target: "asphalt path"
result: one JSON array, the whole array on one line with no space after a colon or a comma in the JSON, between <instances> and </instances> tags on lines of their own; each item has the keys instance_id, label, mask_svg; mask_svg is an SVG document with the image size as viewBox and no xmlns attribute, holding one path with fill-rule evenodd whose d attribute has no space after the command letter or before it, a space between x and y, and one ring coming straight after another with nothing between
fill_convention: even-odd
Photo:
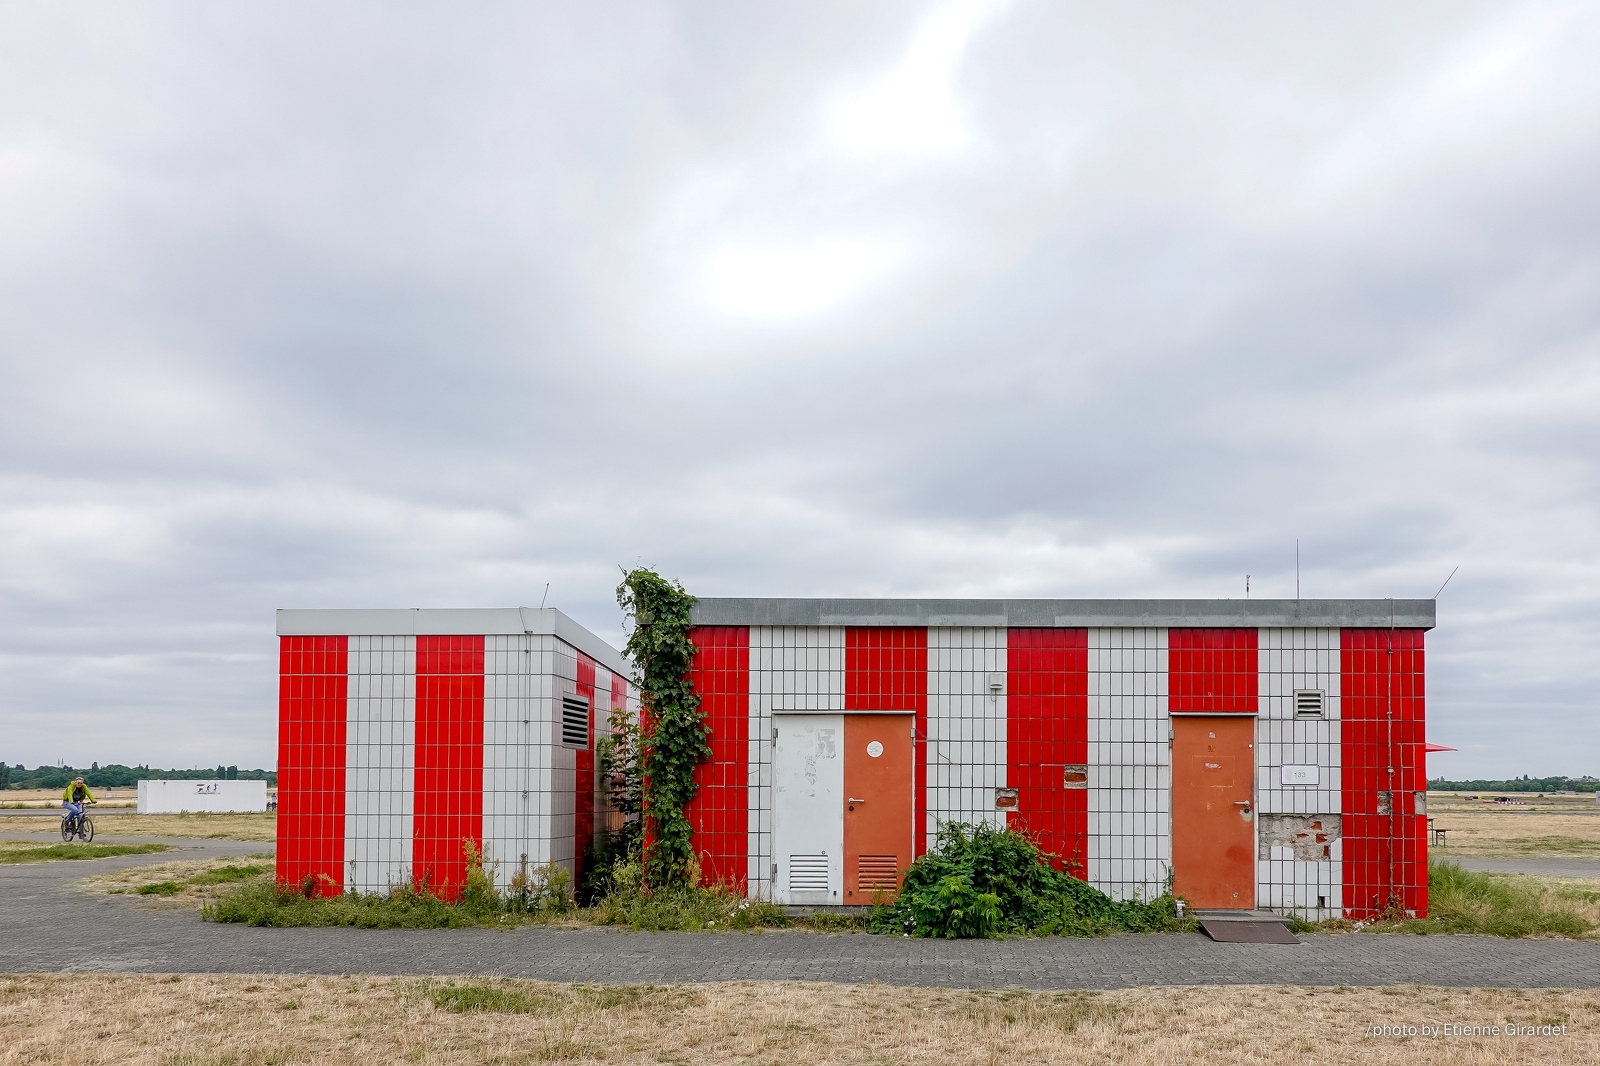
<instances>
[{"instance_id":1,"label":"asphalt path","mask_svg":"<svg viewBox=\"0 0 1600 1066\"><path fill-rule=\"evenodd\" d=\"M1463 869L1483 872L1587 878L1600 878L1600 861L1579 859L1526 857L1510 858L1494 858L1467 856L1458 857L1447 854L1441 849L1435 849L1430 856L1437 861L1458 863Z\"/></svg>"},{"instance_id":2,"label":"asphalt path","mask_svg":"<svg viewBox=\"0 0 1600 1066\"><path fill-rule=\"evenodd\" d=\"M567 982L654 983L773 979L950 987L1051 989L1203 984L1427 985L1526 987L1600 987L1600 942L1354 934L1307 936L1300 945L1217 944L1199 935L1128 935L1089 939L946 941L788 931L756 933L643 933L603 929L432 930L262 929L202 922L197 914L132 897L91 894L80 886L84 878L111 870L178 859L245 856L271 847L253 842L106 836L105 842L171 842L180 850L160 854L0 867L0 969L9 972L130 972L457 975L501 975Z\"/></svg>"}]
</instances>

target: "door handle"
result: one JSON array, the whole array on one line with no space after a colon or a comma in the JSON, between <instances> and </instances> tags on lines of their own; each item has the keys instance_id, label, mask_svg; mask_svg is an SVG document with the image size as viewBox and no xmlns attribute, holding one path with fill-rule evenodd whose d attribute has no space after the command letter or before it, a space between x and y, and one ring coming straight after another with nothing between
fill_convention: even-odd
<instances>
[{"instance_id":1,"label":"door handle","mask_svg":"<svg viewBox=\"0 0 1600 1066\"><path fill-rule=\"evenodd\" d=\"M846 802L853 804L863 804L866 802L864 799L850 798Z\"/></svg>"},{"instance_id":2,"label":"door handle","mask_svg":"<svg viewBox=\"0 0 1600 1066\"><path fill-rule=\"evenodd\" d=\"M1233 801L1233 804L1237 806L1253 806L1252 801L1246 800L1241 801Z\"/></svg>"}]
</instances>

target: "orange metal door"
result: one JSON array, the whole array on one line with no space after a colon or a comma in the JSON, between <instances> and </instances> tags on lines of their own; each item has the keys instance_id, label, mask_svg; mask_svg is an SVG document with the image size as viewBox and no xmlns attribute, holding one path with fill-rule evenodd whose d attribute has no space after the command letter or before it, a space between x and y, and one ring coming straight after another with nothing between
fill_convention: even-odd
<instances>
[{"instance_id":1,"label":"orange metal door","mask_svg":"<svg viewBox=\"0 0 1600 1066\"><path fill-rule=\"evenodd\" d=\"M895 714L847 714L844 719L845 753L844 763L845 807L844 823L845 905L859 905L892 901L898 892L899 879L911 862L913 806L913 771L912 716Z\"/></svg>"},{"instance_id":2,"label":"orange metal door","mask_svg":"<svg viewBox=\"0 0 1600 1066\"><path fill-rule=\"evenodd\" d=\"M1175 893L1197 909L1253 909L1255 904L1254 742L1254 716L1229 716L1176 716L1172 717L1172 857Z\"/></svg>"}]
</instances>

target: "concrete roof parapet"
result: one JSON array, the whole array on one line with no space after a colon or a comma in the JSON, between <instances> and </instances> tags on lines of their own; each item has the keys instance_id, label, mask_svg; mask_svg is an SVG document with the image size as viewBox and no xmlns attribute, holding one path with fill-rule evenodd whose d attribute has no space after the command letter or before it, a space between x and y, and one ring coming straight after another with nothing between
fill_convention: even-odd
<instances>
[{"instance_id":1,"label":"concrete roof parapet","mask_svg":"<svg viewBox=\"0 0 1600 1066\"><path fill-rule=\"evenodd\" d=\"M1436 623L1436 602L1432 599L867 599L836 598L735 598L703 597L691 615L698 625L982 627L1160 627L1411 628L1432 629Z\"/></svg>"},{"instance_id":2,"label":"concrete roof parapet","mask_svg":"<svg viewBox=\"0 0 1600 1066\"><path fill-rule=\"evenodd\" d=\"M406 635L554 635L614 673L632 679L632 671L619 651L555 608L413 609L278 609L277 614L277 635Z\"/></svg>"}]
</instances>

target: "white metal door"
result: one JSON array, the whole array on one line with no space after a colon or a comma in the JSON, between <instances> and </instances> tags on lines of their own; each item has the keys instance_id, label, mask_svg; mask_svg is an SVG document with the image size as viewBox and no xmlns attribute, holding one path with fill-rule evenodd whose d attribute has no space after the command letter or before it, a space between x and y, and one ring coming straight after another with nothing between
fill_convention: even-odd
<instances>
[{"instance_id":1,"label":"white metal door","mask_svg":"<svg viewBox=\"0 0 1600 1066\"><path fill-rule=\"evenodd\" d=\"M839 904L843 878L843 715L775 714L773 839L776 870L773 885L773 901L782 904Z\"/></svg>"}]
</instances>

